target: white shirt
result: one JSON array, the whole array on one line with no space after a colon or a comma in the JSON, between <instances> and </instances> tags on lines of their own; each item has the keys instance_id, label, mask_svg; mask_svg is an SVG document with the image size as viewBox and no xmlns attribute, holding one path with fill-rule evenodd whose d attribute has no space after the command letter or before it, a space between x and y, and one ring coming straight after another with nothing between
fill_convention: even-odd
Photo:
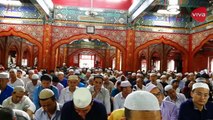
<instances>
[{"instance_id":1,"label":"white shirt","mask_svg":"<svg viewBox=\"0 0 213 120\"><path fill-rule=\"evenodd\" d=\"M28 109L32 111L33 112L35 112L36 108L34 104L30 99L30 98L24 95L19 103L16 103L16 104L12 102L12 96L9 97L3 101L2 106L7 107L14 109L16 109L26 111Z\"/></svg>"},{"instance_id":2,"label":"white shirt","mask_svg":"<svg viewBox=\"0 0 213 120\"><path fill-rule=\"evenodd\" d=\"M35 120L61 120L61 106L57 103L56 102L57 106L56 104L56 109L55 113L51 116L51 118L48 117L48 113L44 111L44 110L41 106L35 113Z\"/></svg>"},{"instance_id":3,"label":"white shirt","mask_svg":"<svg viewBox=\"0 0 213 120\"><path fill-rule=\"evenodd\" d=\"M104 104L108 115L111 111L110 97L109 92L107 89L102 87L100 91L96 96L94 99L99 101ZM90 89L89 89L92 94L94 93L94 86L91 86Z\"/></svg>"},{"instance_id":4,"label":"white shirt","mask_svg":"<svg viewBox=\"0 0 213 120\"><path fill-rule=\"evenodd\" d=\"M15 82L13 83L11 83L11 79L8 83L8 85L13 86L11 87L21 86L25 87L24 84L24 82L20 79L17 78Z\"/></svg>"},{"instance_id":5,"label":"white shirt","mask_svg":"<svg viewBox=\"0 0 213 120\"><path fill-rule=\"evenodd\" d=\"M32 82L33 81L29 81L26 85L26 90L28 93L28 95L31 100L33 100L33 94L34 88L38 87L37 86L41 85L41 81L39 80L38 80L36 85L34 86Z\"/></svg>"},{"instance_id":6,"label":"white shirt","mask_svg":"<svg viewBox=\"0 0 213 120\"><path fill-rule=\"evenodd\" d=\"M61 93L59 97L59 102L62 106L65 102L70 101L73 99L73 93L69 90L69 86L65 88L63 89L62 89ZM76 89L77 89L77 88L76 87Z\"/></svg>"},{"instance_id":7,"label":"white shirt","mask_svg":"<svg viewBox=\"0 0 213 120\"><path fill-rule=\"evenodd\" d=\"M125 99L122 94L122 92L118 93L114 98L113 104L114 106L114 110L122 108L124 108L124 103Z\"/></svg>"}]
</instances>

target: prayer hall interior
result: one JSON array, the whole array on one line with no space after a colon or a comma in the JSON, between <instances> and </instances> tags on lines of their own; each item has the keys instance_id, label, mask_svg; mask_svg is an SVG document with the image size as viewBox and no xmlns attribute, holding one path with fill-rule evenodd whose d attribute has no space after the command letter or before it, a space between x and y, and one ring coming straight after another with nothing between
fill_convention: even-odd
<instances>
[{"instance_id":1,"label":"prayer hall interior","mask_svg":"<svg viewBox=\"0 0 213 120\"><path fill-rule=\"evenodd\" d=\"M141 70L146 71L150 70L183 72L199 71L204 69L213 72L213 4L212 0L0 0L0 64L7 68L19 66L28 67L34 66L41 69L53 70L64 65L85 68L111 68L124 71L124 72Z\"/></svg>"}]
</instances>

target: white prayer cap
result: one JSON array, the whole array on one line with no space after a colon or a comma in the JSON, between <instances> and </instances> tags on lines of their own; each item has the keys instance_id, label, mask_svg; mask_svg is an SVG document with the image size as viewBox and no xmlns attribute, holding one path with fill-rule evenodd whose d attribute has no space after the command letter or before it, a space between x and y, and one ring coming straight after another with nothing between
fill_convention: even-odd
<instances>
[{"instance_id":1,"label":"white prayer cap","mask_svg":"<svg viewBox=\"0 0 213 120\"><path fill-rule=\"evenodd\" d=\"M69 69L69 72L74 72L74 70L73 69Z\"/></svg>"},{"instance_id":2,"label":"white prayer cap","mask_svg":"<svg viewBox=\"0 0 213 120\"><path fill-rule=\"evenodd\" d=\"M177 73L176 76L178 76L182 77L182 73Z\"/></svg>"},{"instance_id":3,"label":"white prayer cap","mask_svg":"<svg viewBox=\"0 0 213 120\"><path fill-rule=\"evenodd\" d=\"M60 72L62 71L58 72L58 75L64 75L64 72Z\"/></svg>"},{"instance_id":4,"label":"white prayer cap","mask_svg":"<svg viewBox=\"0 0 213 120\"><path fill-rule=\"evenodd\" d=\"M78 76L76 75L70 75L68 78L68 80L79 80Z\"/></svg>"},{"instance_id":5,"label":"white prayer cap","mask_svg":"<svg viewBox=\"0 0 213 120\"><path fill-rule=\"evenodd\" d=\"M140 76L138 77L144 76L140 73L137 73L136 76Z\"/></svg>"},{"instance_id":6,"label":"white prayer cap","mask_svg":"<svg viewBox=\"0 0 213 120\"><path fill-rule=\"evenodd\" d=\"M90 89L84 88L78 88L78 90L77 88L73 94L73 99L74 105L78 108L84 108L88 106L91 102L92 100L92 96L90 91L88 90Z\"/></svg>"},{"instance_id":7,"label":"white prayer cap","mask_svg":"<svg viewBox=\"0 0 213 120\"><path fill-rule=\"evenodd\" d=\"M163 75L159 78L167 78L166 75Z\"/></svg>"},{"instance_id":8,"label":"white prayer cap","mask_svg":"<svg viewBox=\"0 0 213 120\"><path fill-rule=\"evenodd\" d=\"M74 74L76 75L80 75L80 71L79 70L75 70Z\"/></svg>"},{"instance_id":9,"label":"white prayer cap","mask_svg":"<svg viewBox=\"0 0 213 120\"><path fill-rule=\"evenodd\" d=\"M209 90L209 86L205 83L194 83L192 87L192 91L193 90L197 88L204 88Z\"/></svg>"},{"instance_id":10,"label":"white prayer cap","mask_svg":"<svg viewBox=\"0 0 213 120\"><path fill-rule=\"evenodd\" d=\"M38 80L39 78L40 77L36 74L33 74L32 76L32 80Z\"/></svg>"},{"instance_id":11,"label":"white prayer cap","mask_svg":"<svg viewBox=\"0 0 213 120\"><path fill-rule=\"evenodd\" d=\"M22 86L18 86L14 87L13 93L14 92L25 92L25 88Z\"/></svg>"},{"instance_id":12,"label":"white prayer cap","mask_svg":"<svg viewBox=\"0 0 213 120\"><path fill-rule=\"evenodd\" d=\"M150 73L150 76L157 76L157 74L155 73Z\"/></svg>"},{"instance_id":13,"label":"white prayer cap","mask_svg":"<svg viewBox=\"0 0 213 120\"><path fill-rule=\"evenodd\" d=\"M166 92L174 88L173 87L172 85L171 85L166 85L164 89Z\"/></svg>"},{"instance_id":14,"label":"white prayer cap","mask_svg":"<svg viewBox=\"0 0 213 120\"><path fill-rule=\"evenodd\" d=\"M87 70L88 73L91 73L91 70Z\"/></svg>"},{"instance_id":15,"label":"white prayer cap","mask_svg":"<svg viewBox=\"0 0 213 120\"><path fill-rule=\"evenodd\" d=\"M126 98L124 103L124 107L130 110L160 110L159 102L158 101L156 97L152 94L146 91L137 91L130 93Z\"/></svg>"},{"instance_id":16,"label":"white prayer cap","mask_svg":"<svg viewBox=\"0 0 213 120\"><path fill-rule=\"evenodd\" d=\"M150 92L152 90L155 88L157 88L157 86L151 83L150 83L146 85L146 91Z\"/></svg>"},{"instance_id":17,"label":"white prayer cap","mask_svg":"<svg viewBox=\"0 0 213 120\"><path fill-rule=\"evenodd\" d=\"M195 83L200 83L201 82L205 83L206 81L206 79L202 77L198 77L195 81L197 82Z\"/></svg>"},{"instance_id":18,"label":"white prayer cap","mask_svg":"<svg viewBox=\"0 0 213 120\"><path fill-rule=\"evenodd\" d=\"M9 72L12 72L17 73L17 70L15 69L10 69Z\"/></svg>"},{"instance_id":19,"label":"white prayer cap","mask_svg":"<svg viewBox=\"0 0 213 120\"><path fill-rule=\"evenodd\" d=\"M130 82L127 80L126 81L122 81L120 87L127 87L132 86Z\"/></svg>"},{"instance_id":20,"label":"white prayer cap","mask_svg":"<svg viewBox=\"0 0 213 120\"><path fill-rule=\"evenodd\" d=\"M39 95L39 99L46 99L50 98L54 96L54 92L50 89L46 89L48 88L44 89L41 91Z\"/></svg>"},{"instance_id":21,"label":"white prayer cap","mask_svg":"<svg viewBox=\"0 0 213 120\"><path fill-rule=\"evenodd\" d=\"M118 74L121 75L124 73L121 71L119 71Z\"/></svg>"},{"instance_id":22,"label":"white prayer cap","mask_svg":"<svg viewBox=\"0 0 213 120\"><path fill-rule=\"evenodd\" d=\"M136 76L136 72L135 74L133 71L132 76Z\"/></svg>"},{"instance_id":23,"label":"white prayer cap","mask_svg":"<svg viewBox=\"0 0 213 120\"><path fill-rule=\"evenodd\" d=\"M0 78L9 78L9 74L6 72L1 72L0 74Z\"/></svg>"},{"instance_id":24,"label":"white prayer cap","mask_svg":"<svg viewBox=\"0 0 213 120\"><path fill-rule=\"evenodd\" d=\"M30 73L34 74L34 70L29 70L28 73Z\"/></svg>"}]
</instances>

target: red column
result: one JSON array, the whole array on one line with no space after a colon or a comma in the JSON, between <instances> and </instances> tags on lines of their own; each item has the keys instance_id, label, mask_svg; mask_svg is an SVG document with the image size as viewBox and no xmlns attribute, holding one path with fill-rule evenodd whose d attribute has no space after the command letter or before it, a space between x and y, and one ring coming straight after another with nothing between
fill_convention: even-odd
<instances>
[{"instance_id":1,"label":"red column","mask_svg":"<svg viewBox=\"0 0 213 120\"><path fill-rule=\"evenodd\" d=\"M194 70L193 65L193 60L192 47L192 36L190 33L189 38L189 48L188 57L189 55L188 61L184 60L183 62L186 62L184 64L187 66L189 67L187 68L188 67L183 68L183 70L184 72L189 71L187 72L192 72Z\"/></svg>"},{"instance_id":2,"label":"red column","mask_svg":"<svg viewBox=\"0 0 213 120\"><path fill-rule=\"evenodd\" d=\"M133 71L134 69L134 65L133 67L134 62L139 62L135 60L134 61L134 56L135 42L135 31L133 30L127 30L127 34L126 47L126 58L122 58L125 59L126 59L126 71Z\"/></svg>"},{"instance_id":3,"label":"red column","mask_svg":"<svg viewBox=\"0 0 213 120\"><path fill-rule=\"evenodd\" d=\"M115 68L116 70L120 70L120 66L121 54L120 50L116 48L116 63Z\"/></svg>"},{"instance_id":4,"label":"red column","mask_svg":"<svg viewBox=\"0 0 213 120\"><path fill-rule=\"evenodd\" d=\"M48 70L53 69L54 66L51 66L51 62L55 60L51 60L50 58L52 57L50 57L51 53L50 48L51 50L51 29L52 29L51 25L46 24L45 23L44 28L43 45L42 43L43 47L42 45L43 49L42 54L42 61L39 62L42 62L42 68L44 68Z\"/></svg>"}]
</instances>

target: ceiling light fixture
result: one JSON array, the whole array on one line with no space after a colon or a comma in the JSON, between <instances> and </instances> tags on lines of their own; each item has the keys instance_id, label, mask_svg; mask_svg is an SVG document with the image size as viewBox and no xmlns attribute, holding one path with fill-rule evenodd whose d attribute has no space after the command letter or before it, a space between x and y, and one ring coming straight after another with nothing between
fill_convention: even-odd
<instances>
[{"instance_id":1,"label":"ceiling light fixture","mask_svg":"<svg viewBox=\"0 0 213 120\"><path fill-rule=\"evenodd\" d=\"M166 10L162 9L160 9L156 12L160 14L165 14L176 15L180 13L179 8L180 10L180 6L178 4L178 0L169 0L169 5L168 5Z\"/></svg>"}]
</instances>

